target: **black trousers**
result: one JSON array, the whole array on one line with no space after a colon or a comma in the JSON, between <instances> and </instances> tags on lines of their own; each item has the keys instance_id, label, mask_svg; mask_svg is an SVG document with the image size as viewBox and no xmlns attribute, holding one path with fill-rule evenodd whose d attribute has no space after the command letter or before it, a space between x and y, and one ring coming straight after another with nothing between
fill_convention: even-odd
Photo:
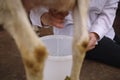
<instances>
[{"instance_id":1,"label":"black trousers","mask_svg":"<svg viewBox=\"0 0 120 80\"><path fill-rule=\"evenodd\" d=\"M98 61L106 64L109 65L119 68L120 68L120 38L116 36L115 37L114 39L115 41L112 40L106 37L105 37L97 43L99 44L97 45L96 46L93 50L87 52L85 59L86 57L86 59Z\"/></svg>"}]
</instances>

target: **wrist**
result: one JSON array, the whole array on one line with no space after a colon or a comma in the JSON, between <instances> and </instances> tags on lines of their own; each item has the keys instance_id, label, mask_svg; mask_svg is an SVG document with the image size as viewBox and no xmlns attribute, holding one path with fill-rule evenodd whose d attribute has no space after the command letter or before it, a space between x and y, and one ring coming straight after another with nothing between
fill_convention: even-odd
<instances>
[{"instance_id":1,"label":"wrist","mask_svg":"<svg viewBox=\"0 0 120 80\"><path fill-rule=\"evenodd\" d=\"M48 13L44 13L40 18L42 26L45 27L47 26L47 28L50 24L49 18L49 14Z\"/></svg>"},{"instance_id":2,"label":"wrist","mask_svg":"<svg viewBox=\"0 0 120 80\"><path fill-rule=\"evenodd\" d=\"M96 32L90 32L91 37L92 36L98 41L100 37L99 36Z\"/></svg>"},{"instance_id":3,"label":"wrist","mask_svg":"<svg viewBox=\"0 0 120 80\"><path fill-rule=\"evenodd\" d=\"M96 38L96 40L100 40L98 39L100 38L98 34L94 32L90 32L93 33Z\"/></svg>"}]
</instances>

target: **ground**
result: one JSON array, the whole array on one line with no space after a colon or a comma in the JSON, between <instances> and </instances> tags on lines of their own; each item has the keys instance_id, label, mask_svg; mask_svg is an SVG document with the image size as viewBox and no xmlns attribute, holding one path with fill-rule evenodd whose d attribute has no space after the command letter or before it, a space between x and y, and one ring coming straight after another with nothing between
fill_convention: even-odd
<instances>
[{"instance_id":1,"label":"ground","mask_svg":"<svg viewBox=\"0 0 120 80\"><path fill-rule=\"evenodd\" d=\"M24 69L24 68L21 57L20 52L18 50L16 45L14 41L8 33L4 31L0 31L0 80L26 80ZM81 80L120 80L120 69L113 67L100 63L93 61L85 60L83 66L81 74ZM46 34L41 34L44 35ZM46 31L47 33L47 30Z\"/></svg>"}]
</instances>

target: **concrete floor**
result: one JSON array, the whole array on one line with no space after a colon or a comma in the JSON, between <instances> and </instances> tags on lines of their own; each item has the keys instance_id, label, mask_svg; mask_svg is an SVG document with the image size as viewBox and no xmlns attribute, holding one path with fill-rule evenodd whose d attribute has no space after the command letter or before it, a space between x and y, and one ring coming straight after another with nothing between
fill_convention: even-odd
<instances>
[{"instance_id":1,"label":"concrete floor","mask_svg":"<svg viewBox=\"0 0 120 80\"><path fill-rule=\"evenodd\" d=\"M9 34L8 34L4 31L0 31L0 80L26 80L24 69L20 54L13 39L11 38ZM120 69L113 67L100 63L93 61L85 60L83 66L81 73L81 80L120 80Z\"/></svg>"}]
</instances>

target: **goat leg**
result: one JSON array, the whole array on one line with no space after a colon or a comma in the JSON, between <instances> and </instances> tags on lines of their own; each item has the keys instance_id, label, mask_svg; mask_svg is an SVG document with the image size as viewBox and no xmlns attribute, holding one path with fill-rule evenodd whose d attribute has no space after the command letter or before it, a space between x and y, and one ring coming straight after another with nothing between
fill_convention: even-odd
<instances>
[{"instance_id":1,"label":"goat leg","mask_svg":"<svg viewBox=\"0 0 120 80\"><path fill-rule=\"evenodd\" d=\"M27 77L27 80L43 80L42 77L43 79L43 74L44 62L46 58L47 54L47 51L44 45L39 39L35 33L34 31L33 31L28 19L21 2L21 0L0 0L0 23L3 23L4 24L4 28L9 32L14 39L21 53L21 54L25 68ZM16 4L13 4L14 3Z\"/></svg>"},{"instance_id":2,"label":"goat leg","mask_svg":"<svg viewBox=\"0 0 120 80\"><path fill-rule=\"evenodd\" d=\"M79 80L79 78L80 74L83 61L85 56L86 50L88 44L89 36L88 38L87 23L87 16L88 4L88 0L77 0L76 4L77 3L73 11L74 28L74 32L73 43L72 48L73 52L72 50L73 55L72 53L73 57L73 62L71 74L70 79L73 80Z\"/></svg>"}]
</instances>

